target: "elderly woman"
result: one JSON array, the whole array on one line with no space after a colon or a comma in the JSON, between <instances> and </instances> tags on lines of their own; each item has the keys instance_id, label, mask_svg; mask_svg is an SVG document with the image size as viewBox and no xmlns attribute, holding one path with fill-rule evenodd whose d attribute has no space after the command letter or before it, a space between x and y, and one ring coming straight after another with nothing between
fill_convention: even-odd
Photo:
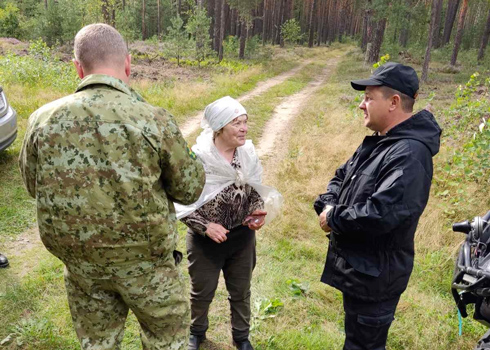
<instances>
[{"instance_id":1,"label":"elderly woman","mask_svg":"<svg viewBox=\"0 0 490 350\"><path fill-rule=\"evenodd\" d=\"M191 283L191 333L189 350L199 349L200 343L205 340L208 327L208 310L215 294L221 269L223 272L230 301L232 333L234 343L238 349L245 350L254 349L248 340L249 334L251 310L250 305L250 289L252 273L256 262L255 239L255 231L263 227L268 210L268 220L277 213L282 201L281 195L275 190L261 184L262 168L251 140L246 141L248 116L243 106L233 98L226 96L212 103L206 107L202 124L204 130L198 138L193 150L202 161L206 171L206 186L199 200L191 206L177 206L177 217L188 226L187 245Z\"/></svg>"}]
</instances>

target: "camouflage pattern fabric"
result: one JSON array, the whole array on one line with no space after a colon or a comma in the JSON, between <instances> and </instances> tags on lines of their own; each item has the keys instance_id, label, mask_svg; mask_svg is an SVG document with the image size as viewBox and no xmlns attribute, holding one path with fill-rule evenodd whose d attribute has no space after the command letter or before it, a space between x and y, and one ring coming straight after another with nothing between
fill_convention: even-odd
<instances>
[{"instance_id":1,"label":"camouflage pattern fabric","mask_svg":"<svg viewBox=\"0 0 490 350\"><path fill-rule=\"evenodd\" d=\"M157 268L149 273L136 277L110 280L81 278L71 273L65 269L65 283L73 322L83 350L100 350L119 349L124 333L124 326L129 308L135 314L141 326L141 339L144 350L187 350L187 341L189 334L189 298L179 271L171 261L163 266Z\"/></svg>"},{"instance_id":2,"label":"camouflage pattern fabric","mask_svg":"<svg viewBox=\"0 0 490 350\"><path fill-rule=\"evenodd\" d=\"M46 248L65 263L70 272L89 278L124 278L142 275L172 260L177 239L176 220L173 202L189 204L199 199L205 180L205 174L201 163L191 154L172 116L163 109L146 104L141 97L120 80L106 75L89 75L81 81L76 93L46 105L31 115L20 156L20 167L24 182L31 196L37 199L37 212L40 235Z\"/></svg>"}]
</instances>

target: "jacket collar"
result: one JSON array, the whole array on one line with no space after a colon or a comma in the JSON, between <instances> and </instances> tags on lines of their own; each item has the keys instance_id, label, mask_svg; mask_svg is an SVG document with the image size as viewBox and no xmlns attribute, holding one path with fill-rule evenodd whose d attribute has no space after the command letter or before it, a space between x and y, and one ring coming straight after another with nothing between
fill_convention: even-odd
<instances>
[{"instance_id":1,"label":"jacket collar","mask_svg":"<svg viewBox=\"0 0 490 350\"><path fill-rule=\"evenodd\" d=\"M402 139L412 139L417 140L425 144L430 149L432 156L438 153L440 146L440 141L441 131L442 131L432 113L426 110L422 110L401 123L397 125L387 132L387 138L383 140L387 142Z\"/></svg>"},{"instance_id":2,"label":"jacket collar","mask_svg":"<svg viewBox=\"0 0 490 350\"><path fill-rule=\"evenodd\" d=\"M81 81L76 90L76 92L81 91L90 86L95 85L105 85L109 86L135 98L140 101L144 102L144 100L140 95L121 80L114 77L108 75L98 74L92 74L87 76Z\"/></svg>"}]
</instances>

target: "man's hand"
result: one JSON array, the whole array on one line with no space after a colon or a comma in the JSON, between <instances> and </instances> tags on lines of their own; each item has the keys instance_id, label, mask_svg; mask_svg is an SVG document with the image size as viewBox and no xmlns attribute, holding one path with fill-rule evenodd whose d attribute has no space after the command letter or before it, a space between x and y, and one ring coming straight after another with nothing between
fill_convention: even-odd
<instances>
[{"instance_id":1,"label":"man's hand","mask_svg":"<svg viewBox=\"0 0 490 350\"><path fill-rule=\"evenodd\" d=\"M322 230L328 233L329 232L331 232L331 228L328 226L327 219L327 215L329 211L333 209L333 206L329 205L327 205L324 210L319 216L319 223Z\"/></svg>"},{"instance_id":2,"label":"man's hand","mask_svg":"<svg viewBox=\"0 0 490 350\"><path fill-rule=\"evenodd\" d=\"M267 212L263 210L255 210L251 215L247 216L244 221L243 224L248 226L251 230L259 230L265 223L265 217L267 214Z\"/></svg>"},{"instance_id":3,"label":"man's hand","mask_svg":"<svg viewBox=\"0 0 490 350\"><path fill-rule=\"evenodd\" d=\"M227 233L229 233L229 230L225 229L222 225L214 223L209 223L206 230L205 234L210 238L217 243L221 243L227 240Z\"/></svg>"}]
</instances>

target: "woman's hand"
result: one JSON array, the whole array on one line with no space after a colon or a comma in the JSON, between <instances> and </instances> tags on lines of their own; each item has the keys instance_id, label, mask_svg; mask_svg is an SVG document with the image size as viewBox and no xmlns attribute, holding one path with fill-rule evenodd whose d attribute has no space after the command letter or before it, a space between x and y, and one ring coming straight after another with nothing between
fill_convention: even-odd
<instances>
[{"instance_id":1,"label":"woman's hand","mask_svg":"<svg viewBox=\"0 0 490 350\"><path fill-rule=\"evenodd\" d=\"M205 234L210 238L217 243L221 243L227 240L227 233L229 233L229 230L225 229L222 225L214 223L209 223L206 230Z\"/></svg>"},{"instance_id":2,"label":"woman's hand","mask_svg":"<svg viewBox=\"0 0 490 350\"><path fill-rule=\"evenodd\" d=\"M265 223L265 217L267 214L267 212L263 210L255 210L252 214L246 217L244 221L244 225L246 225L252 230L259 230Z\"/></svg>"}]
</instances>

